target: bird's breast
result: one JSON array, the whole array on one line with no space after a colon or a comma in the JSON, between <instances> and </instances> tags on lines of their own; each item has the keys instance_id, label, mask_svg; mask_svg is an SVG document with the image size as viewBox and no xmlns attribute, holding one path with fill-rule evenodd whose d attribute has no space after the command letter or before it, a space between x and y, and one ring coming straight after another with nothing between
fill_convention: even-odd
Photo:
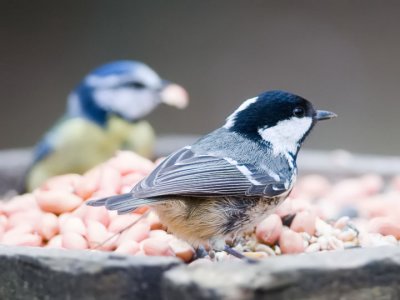
<instances>
[{"instance_id":1,"label":"bird's breast","mask_svg":"<svg viewBox=\"0 0 400 300\"><path fill-rule=\"evenodd\" d=\"M155 140L155 134L153 129L150 124L146 121L140 121L132 123L126 121L120 118L116 117L111 117L107 123L107 134L110 140L112 140L119 144L119 148L122 148L127 150L131 150L139 154L148 158L152 158Z\"/></svg>"},{"instance_id":2,"label":"bird's breast","mask_svg":"<svg viewBox=\"0 0 400 300\"><path fill-rule=\"evenodd\" d=\"M234 202L239 201L242 203L236 205L237 209L228 216L226 226L225 224L226 232L233 233L252 231L255 226L259 223L266 217L274 212L277 207L281 204L286 197L286 195L281 195L274 197L253 197L245 199L233 200Z\"/></svg>"},{"instance_id":3,"label":"bird's breast","mask_svg":"<svg viewBox=\"0 0 400 300\"><path fill-rule=\"evenodd\" d=\"M264 198L260 197L214 197L204 198L175 196L155 205L155 209L161 220L164 224L168 226L168 230L181 238L190 242L194 245L205 243L213 239L220 238L222 239L227 236L250 230L265 217L272 213L285 197Z\"/></svg>"}]
</instances>

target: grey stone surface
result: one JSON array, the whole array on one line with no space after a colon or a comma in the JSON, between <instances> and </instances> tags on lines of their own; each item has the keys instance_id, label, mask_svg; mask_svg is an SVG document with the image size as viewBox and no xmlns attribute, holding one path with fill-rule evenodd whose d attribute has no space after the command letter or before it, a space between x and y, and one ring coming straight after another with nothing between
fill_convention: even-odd
<instances>
[{"instance_id":1,"label":"grey stone surface","mask_svg":"<svg viewBox=\"0 0 400 300\"><path fill-rule=\"evenodd\" d=\"M165 273L163 285L164 294L168 300L179 299L193 299L197 300L220 299L238 300L247 299L259 300L264 299L357 299L400 299L400 247L380 247L366 249L356 249L341 251L275 257L256 264L249 264L238 262L199 265L190 267L179 267Z\"/></svg>"},{"instance_id":2,"label":"grey stone surface","mask_svg":"<svg viewBox=\"0 0 400 300\"><path fill-rule=\"evenodd\" d=\"M132 257L100 252L79 251L22 247L12 247L0 246L0 299L162 299L166 300L185 299L203 300L214 299L240 300L245 299L310 299L314 300L325 299L400 299L400 247L385 247L274 257L256 264L249 264L239 261L191 266L187 266L174 258L152 257Z\"/></svg>"},{"instance_id":3,"label":"grey stone surface","mask_svg":"<svg viewBox=\"0 0 400 300\"><path fill-rule=\"evenodd\" d=\"M161 299L161 292L160 285L163 272L182 263L178 259L162 257L131 257L98 252L64 250L22 247L10 247L0 246L0 299L25 299L29 300L44 299L94 299L98 300L121 299Z\"/></svg>"}]
</instances>

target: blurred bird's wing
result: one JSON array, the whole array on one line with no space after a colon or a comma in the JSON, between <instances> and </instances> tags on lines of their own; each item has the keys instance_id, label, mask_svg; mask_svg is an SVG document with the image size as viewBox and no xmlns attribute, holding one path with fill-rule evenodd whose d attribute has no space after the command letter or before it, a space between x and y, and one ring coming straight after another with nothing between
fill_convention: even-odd
<instances>
[{"instance_id":1,"label":"blurred bird's wing","mask_svg":"<svg viewBox=\"0 0 400 300\"><path fill-rule=\"evenodd\" d=\"M254 166L247 164L242 164L230 158L222 158L209 155L198 155L191 151L190 148L186 147L174 153L168 157L147 177L135 186L132 191L133 196L137 198L149 198L168 195L179 195L199 197L210 196L254 196L273 197L286 192L289 187L282 182L273 178L265 172L258 171Z\"/></svg>"},{"instance_id":2,"label":"blurred bird's wing","mask_svg":"<svg viewBox=\"0 0 400 300\"><path fill-rule=\"evenodd\" d=\"M19 184L18 192L22 194L23 193L31 191L44 181L43 180L52 175L53 174L45 174L47 170L42 170L38 172L37 169L42 162L44 160L54 152L57 144L57 139L60 137L59 132L65 123L66 118L63 117L48 131L36 145L33 151L32 159L24 175Z\"/></svg>"},{"instance_id":3,"label":"blurred bird's wing","mask_svg":"<svg viewBox=\"0 0 400 300\"><path fill-rule=\"evenodd\" d=\"M64 159L65 160L71 156L73 160L80 156L90 161L92 155L104 151L111 156L118 147L122 139L117 139L110 135L108 128L103 128L87 119L78 117L73 118L62 118L52 129L47 132L37 146L34 153L34 164L43 160L50 156L53 153L59 151L63 151ZM79 163L84 163L84 159L79 159ZM68 163L74 165L74 161L68 161Z\"/></svg>"},{"instance_id":4,"label":"blurred bird's wing","mask_svg":"<svg viewBox=\"0 0 400 300\"><path fill-rule=\"evenodd\" d=\"M25 179L28 190L32 190L42 183L48 178L58 175L70 173L82 173L109 158L119 146L119 141L108 138L107 131L90 121L83 118L64 118L57 123L43 138L38 144L35 150L33 161L28 171Z\"/></svg>"},{"instance_id":5,"label":"blurred bird's wing","mask_svg":"<svg viewBox=\"0 0 400 300\"><path fill-rule=\"evenodd\" d=\"M47 132L39 142L34 149L32 165L33 165L42 160L50 154L51 154L57 144L57 138L59 138L59 132L65 123L67 119L63 117Z\"/></svg>"}]
</instances>

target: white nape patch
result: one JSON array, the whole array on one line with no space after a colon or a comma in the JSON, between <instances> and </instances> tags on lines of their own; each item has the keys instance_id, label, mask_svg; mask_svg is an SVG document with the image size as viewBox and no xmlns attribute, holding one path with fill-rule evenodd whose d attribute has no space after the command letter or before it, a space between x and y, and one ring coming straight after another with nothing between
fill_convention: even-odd
<instances>
[{"instance_id":1,"label":"white nape patch","mask_svg":"<svg viewBox=\"0 0 400 300\"><path fill-rule=\"evenodd\" d=\"M227 129L228 129L234 126L236 117L239 112L242 111L248 107L248 106L257 101L258 97L254 97L243 102L226 120L226 122L224 126L223 127Z\"/></svg>"},{"instance_id":2,"label":"white nape patch","mask_svg":"<svg viewBox=\"0 0 400 300\"><path fill-rule=\"evenodd\" d=\"M312 124L312 118L308 117L299 118L295 117L290 118L290 119L278 122L274 127L259 128L258 132L264 141L271 143L273 150L273 154L276 156L280 154L286 155L289 152L293 154L297 152L299 142L303 137L305 133L309 130Z\"/></svg>"},{"instance_id":3,"label":"white nape patch","mask_svg":"<svg viewBox=\"0 0 400 300\"><path fill-rule=\"evenodd\" d=\"M233 165L249 180L252 184L257 185L261 185L261 183L254 179L251 172L247 167L243 165L239 165L239 163L235 160L228 157L224 157L225 160L232 165Z\"/></svg>"},{"instance_id":4,"label":"white nape patch","mask_svg":"<svg viewBox=\"0 0 400 300\"><path fill-rule=\"evenodd\" d=\"M100 107L107 111L118 113L125 118L129 120L134 120L142 118L153 110L158 103L157 99L152 91L144 90L136 90L129 88L122 88L110 89L99 89L94 92L94 100L97 104Z\"/></svg>"}]
</instances>

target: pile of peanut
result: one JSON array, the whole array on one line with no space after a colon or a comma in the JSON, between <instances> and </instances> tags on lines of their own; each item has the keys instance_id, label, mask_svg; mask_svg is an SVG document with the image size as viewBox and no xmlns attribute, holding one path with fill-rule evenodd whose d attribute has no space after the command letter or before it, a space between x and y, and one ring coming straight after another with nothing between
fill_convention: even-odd
<instances>
[{"instance_id":1,"label":"pile of peanut","mask_svg":"<svg viewBox=\"0 0 400 300\"><path fill-rule=\"evenodd\" d=\"M127 215L118 215L114 212L107 211L104 207L91 207L84 204L87 200L100 198L121 193L129 192L134 185L153 170L156 164L131 152L121 151L113 158L82 175L70 174L52 178L32 193L18 196L0 202L0 244L7 245L71 249L86 249L92 251L112 251L123 254L132 255L175 256L188 263L196 258L195 251L192 246L168 233L167 229L149 207L142 207ZM250 257L258 259L276 255L384 245L399 245L400 233L400 177L393 178L390 182L384 181L379 175L370 174L357 178L344 179L333 184L327 179L318 175L311 175L300 178L288 199L274 212L261 222L253 232L246 233L230 242L234 248ZM223 253L212 259L220 260L231 257Z\"/></svg>"}]
</instances>

